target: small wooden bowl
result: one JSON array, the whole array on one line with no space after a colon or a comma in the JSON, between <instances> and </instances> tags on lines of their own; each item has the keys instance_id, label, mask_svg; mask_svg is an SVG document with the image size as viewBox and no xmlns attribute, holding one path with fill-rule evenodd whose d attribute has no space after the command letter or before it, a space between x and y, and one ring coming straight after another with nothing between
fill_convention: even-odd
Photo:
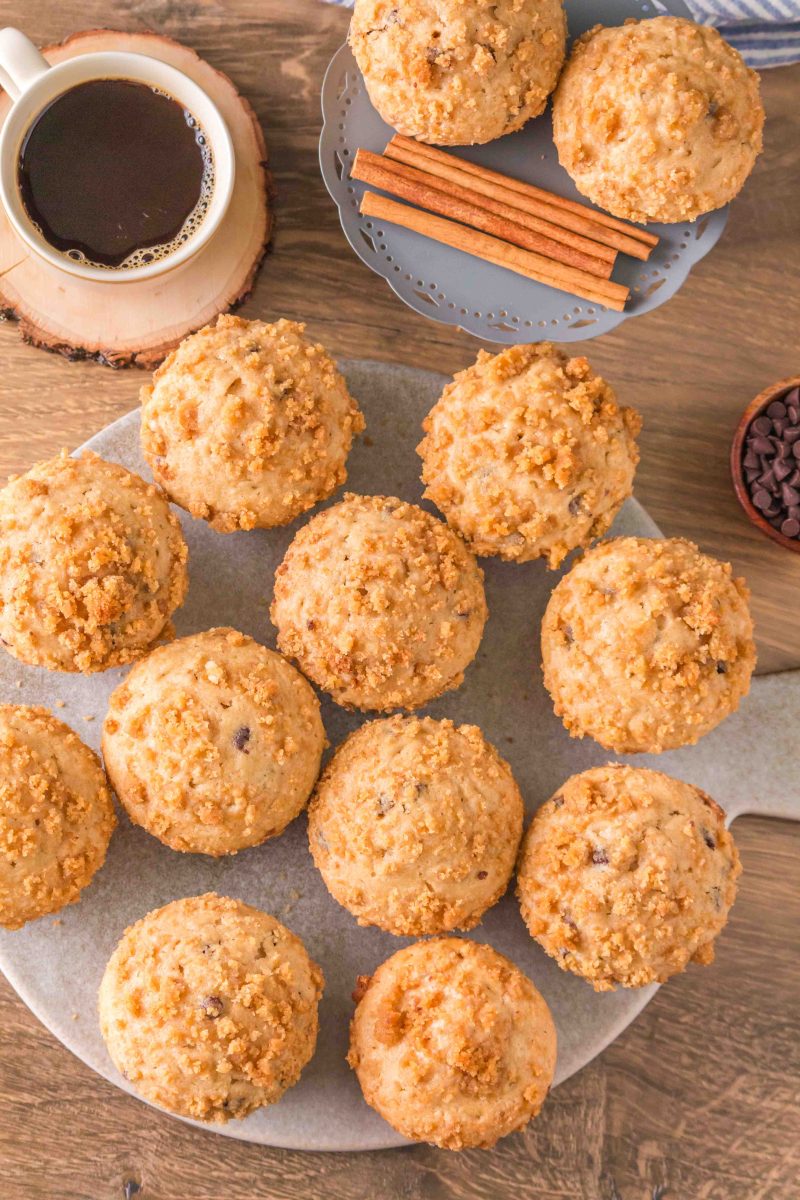
<instances>
[{"instance_id":1,"label":"small wooden bowl","mask_svg":"<svg viewBox=\"0 0 800 1200\"><path fill-rule=\"evenodd\" d=\"M800 538L789 538L773 527L757 508L752 504L744 476L742 463L746 433L752 421L775 400L780 399L794 387L800 386L800 376L794 376L775 383L760 393L745 409L736 431L731 448L730 465L733 484L738 501L751 522L764 534L779 545L796 553L800 553Z\"/></svg>"}]
</instances>

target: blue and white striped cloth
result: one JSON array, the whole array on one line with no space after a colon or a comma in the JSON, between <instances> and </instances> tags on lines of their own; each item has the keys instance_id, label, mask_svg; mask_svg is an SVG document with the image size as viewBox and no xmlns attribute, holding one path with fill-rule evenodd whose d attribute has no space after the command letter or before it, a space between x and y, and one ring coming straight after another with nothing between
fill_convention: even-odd
<instances>
[{"instance_id":1,"label":"blue and white striped cloth","mask_svg":"<svg viewBox=\"0 0 800 1200\"><path fill-rule=\"evenodd\" d=\"M739 50L749 65L759 70L770 67L784 65L800 61L800 0L685 0L693 17L699 23L717 27L726 39ZM327 0L351 8L354 0Z\"/></svg>"}]
</instances>

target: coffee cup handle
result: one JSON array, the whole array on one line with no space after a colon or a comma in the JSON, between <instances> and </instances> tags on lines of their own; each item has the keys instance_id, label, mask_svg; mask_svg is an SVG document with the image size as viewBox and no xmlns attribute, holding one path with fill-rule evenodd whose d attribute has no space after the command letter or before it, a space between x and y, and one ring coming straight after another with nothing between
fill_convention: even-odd
<instances>
[{"instance_id":1,"label":"coffee cup handle","mask_svg":"<svg viewBox=\"0 0 800 1200\"><path fill-rule=\"evenodd\" d=\"M0 84L14 101L49 68L49 64L26 35L14 28L8 27L0 30Z\"/></svg>"}]
</instances>

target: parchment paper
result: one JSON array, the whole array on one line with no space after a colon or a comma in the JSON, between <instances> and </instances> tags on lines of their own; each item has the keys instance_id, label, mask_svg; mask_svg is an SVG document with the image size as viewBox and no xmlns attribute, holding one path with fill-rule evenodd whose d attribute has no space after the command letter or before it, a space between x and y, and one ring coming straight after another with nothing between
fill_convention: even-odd
<instances>
[{"instance_id":1,"label":"parchment paper","mask_svg":"<svg viewBox=\"0 0 800 1200\"><path fill-rule=\"evenodd\" d=\"M298 1084L273 1108L215 1130L244 1140L291 1148L330 1150L376 1149L404 1143L366 1104L344 1060L355 975L369 972L408 940L361 927L330 898L308 855L304 815L279 838L221 861L173 852L121 815L106 864L80 903L13 933L0 932L0 966L30 1008L67 1047L118 1087L132 1091L109 1061L96 1022L96 992L106 961L128 923L175 898L215 890L269 910L300 936L327 976L318 1049ZM558 576L538 562L521 566L484 560L490 616L480 651L461 688L429 705L426 713L478 724L511 764L531 812L569 775L611 757L591 742L571 740L555 717L540 678L538 638L541 615ZM268 616L274 570L300 521L287 529L221 535L181 513L190 549L190 591L175 619L179 636L226 623L274 647L274 632ZM441 391L442 377L395 366L358 362L343 365L351 387L363 407L369 427L352 452L348 486L352 491L389 493L417 503L422 496L416 447L422 419ZM560 970L529 938L512 895L505 898L470 936L487 941L514 960L538 985L553 1011L559 1035L558 1083L580 1069L624 1029L653 995L654 989L596 995L586 983ZM124 668L85 678L23 667L5 653L0 659L0 694L5 702L47 704L97 750L109 694L125 674ZM747 701L741 714L690 750L637 760L694 781L737 812L750 807L747 764L769 749L747 724ZM138 412L130 413L88 443L99 453L149 477L138 448ZM323 696L323 719L333 746L366 718L340 710ZM656 526L635 502L628 502L612 532L657 535ZM788 761L784 780L773 789L775 810L799 789ZM761 698L769 709L785 701L784 691Z\"/></svg>"}]
</instances>

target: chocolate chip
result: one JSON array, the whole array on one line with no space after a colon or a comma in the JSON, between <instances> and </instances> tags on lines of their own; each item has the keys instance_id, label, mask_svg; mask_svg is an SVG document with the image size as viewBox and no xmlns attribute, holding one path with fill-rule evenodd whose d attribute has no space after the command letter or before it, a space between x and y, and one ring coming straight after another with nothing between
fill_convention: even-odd
<instances>
[{"instance_id":1,"label":"chocolate chip","mask_svg":"<svg viewBox=\"0 0 800 1200\"><path fill-rule=\"evenodd\" d=\"M762 511L769 507L771 503L771 498L768 492L762 488L753 492L752 499L754 506Z\"/></svg>"},{"instance_id":2,"label":"chocolate chip","mask_svg":"<svg viewBox=\"0 0 800 1200\"><path fill-rule=\"evenodd\" d=\"M752 450L748 450L743 459L743 468L751 470L760 468L760 462L758 457Z\"/></svg>"},{"instance_id":3,"label":"chocolate chip","mask_svg":"<svg viewBox=\"0 0 800 1200\"><path fill-rule=\"evenodd\" d=\"M772 443L766 436L758 436L750 443L751 447L757 454L770 455L774 454L774 448Z\"/></svg>"},{"instance_id":4,"label":"chocolate chip","mask_svg":"<svg viewBox=\"0 0 800 1200\"><path fill-rule=\"evenodd\" d=\"M592 862L597 865L603 865L608 864L609 858L605 849L600 848L594 850L592 853Z\"/></svg>"},{"instance_id":5,"label":"chocolate chip","mask_svg":"<svg viewBox=\"0 0 800 1200\"><path fill-rule=\"evenodd\" d=\"M791 425L796 425L800 424L800 408L790 405L787 411L787 415Z\"/></svg>"},{"instance_id":6,"label":"chocolate chip","mask_svg":"<svg viewBox=\"0 0 800 1200\"><path fill-rule=\"evenodd\" d=\"M711 832L704 827L701 827L701 834L706 845L711 850L716 850L716 842Z\"/></svg>"},{"instance_id":7,"label":"chocolate chip","mask_svg":"<svg viewBox=\"0 0 800 1200\"><path fill-rule=\"evenodd\" d=\"M777 459L773 468L774 475L777 481L780 482L787 478L792 472L792 466L783 459Z\"/></svg>"},{"instance_id":8,"label":"chocolate chip","mask_svg":"<svg viewBox=\"0 0 800 1200\"><path fill-rule=\"evenodd\" d=\"M488 874L487 870L482 870L477 873L477 877L479 880L483 880L487 878Z\"/></svg>"},{"instance_id":9,"label":"chocolate chip","mask_svg":"<svg viewBox=\"0 0 800 1200\"><path fill-rule=\"evenodd\" d=\"M800 532L800 520L794 517L790 517L782 522L780 526L780 530L783 535L790 538L796 538Z\"/></svg>"},{"instance_id":10,"label":"chocolate chip","mask_svg":"<svg viewBox=\"0 0 800 1200\"><path fill-rule=\"evenodd\" d=\"M788 508L788 515L790 519L800 520L800 506L795 505Z\"/></svg>"},{"instance_id":11,"label":"chocolate chip","mask_svg":"<svg viewBox=\"0 0 800 1200\"><path fill-rule=\"evenodd\" d=\"M800 386L793 388L783 396L783 400L787 407L788 408L793 407L800 411Z\"/></svg>"},{"instance_id":12,"label":"chocolate chip","mask_svg":"<svg viewBox=\"0 0 800 1200\"><path fill-rule=\"evenodd\" d=\"M795 505L800 504L800 491L787 483L783 483L781 490L781 496L784 504L787 508Z\"/></svg>"},{"instance_id":13,"label":"chocolate chip","mask_svg":"<svg viewBox=\"0 0 800 1200\"><path fill-rule=\"evenodd\" d=\"M800 459L800 441L795 441L792 447L792 453L796 459ZM800 431L797 432L800 434Z\"/></svg>"},{"instance_id":14,"label":"chocolate chip","mask_svg":"<svg viewBox=\"0 0 800 1200\"><path fill-rule=\"evenodd\" d=\"M770 433L772 429L772 423L770 419L764 415L755 419L751 425L751 429L757 434L762 435L766 435Z\"/></svg>"},{"instance_id":15,"label":"chocolate chip","mask_svg":"<svg viewBox=\"0 0 800 1200\"><path fill-rule=\"evenodd\" d=\"M561 808L564 803L564 799L561 794L557 794L552 798L552 802L555 808Z\"/></svg>"},{"instance_id":16,"label":"chocolate chip","mask_svg":"<svg viewBox=\"0 0 800 1200\"><path fill-rule=\"evenodd\" d=\"M246 748L251 736L251 729L245 725L238 728L233 736L233 744L238 750L248 755L250 750Z\"/></svg>"},{"instance_id":17,"label":"chocolate chip","mask_svg":"<svg viewBox=\"0 0 800 1200\"><path fill-rule=\"evenodd\" d=\"M717 674L723 675L727 673L727 665L725 661L719 660L716 664L716 670Z\"/></svg>"},{"instance_id":18,"label":"chocolate chip","mask_svg":"<svg viewBox=\"0 0 800 1200\"><path fill-rule=\"evenodd\" d=\"M380 795L378 801L379 810L382 815L388 812L394 807L395 803L394 799L385 795Z\"/></svg>"},{"instance_id":19,"label":"chocolate chip","mask_svg":"<svg viewBox=\"0 0 800 1200\"><path fill-rule=\"evenodd\" d=\"M787 411L786 405L779 400L775 400L767 407L766 412L767 416L773 419L786 417Z\"/></svg>"},{"instance_id":20,"label":"chocolate chip","mask_svg":"<svg viewBox=\"0 0 800 1200\"><path fill-rule=\"evenodd\" d=\"M571 498L568 505L568 510L571 515L578 515L582 510L582 498L579 494Z\"/></svg>"},{"instance_id":21,"label":"chocolate chip","mask_svg":"<svg viewBox=\"0 0 800 1200\"><path fill-rule=\"evenodd\" d=\"M577 924L569 910L565 908L566 909L562 909L561 916L563 922L571 929L577 932L578 928Z\"/></svg>"},{"instance_id":22,"label":"chocolate chip","mask_svg":"<svg viewBox=\"0 0 800 1200\"><path fill-rule=\"evenodd\" d=\"M770 491L774 491L776 483L776 475L775 477L774 469L770 468L759 477L758 482L762 487Z\"/></svg>"},{"instance_id":23,"label":"chocolate chip","mask_svg":"<svg viewBox=\"0 0 800 1200\"><path fill-rule=\"evenodd\" d=\"M794 445L800 438L800 428L787 428L783 436L784 442Z\"/></svg>"},{"instance_id":24,"label":"chocolate chip","mask_svg":"<svg viewBox=\"0 0 800 1200\"><path fill-rule=\"evenodd\" d=\"M200 1005L208 1019L216 1020L221 1016L224 1010L224 1005L222 1000L219 996L212 995L201 998Z\"/></svg>"},{"instance_id":25,"label":"chocolate chip","mask_svg":"<svg viewBox=\"0 0 800 1200\"><path fill-rule=\"evenodd\" d=\"M571 626L565 625L563 628L564 637L568 645L574 643L574 635Z\"/></svg>"}]
</instances>

